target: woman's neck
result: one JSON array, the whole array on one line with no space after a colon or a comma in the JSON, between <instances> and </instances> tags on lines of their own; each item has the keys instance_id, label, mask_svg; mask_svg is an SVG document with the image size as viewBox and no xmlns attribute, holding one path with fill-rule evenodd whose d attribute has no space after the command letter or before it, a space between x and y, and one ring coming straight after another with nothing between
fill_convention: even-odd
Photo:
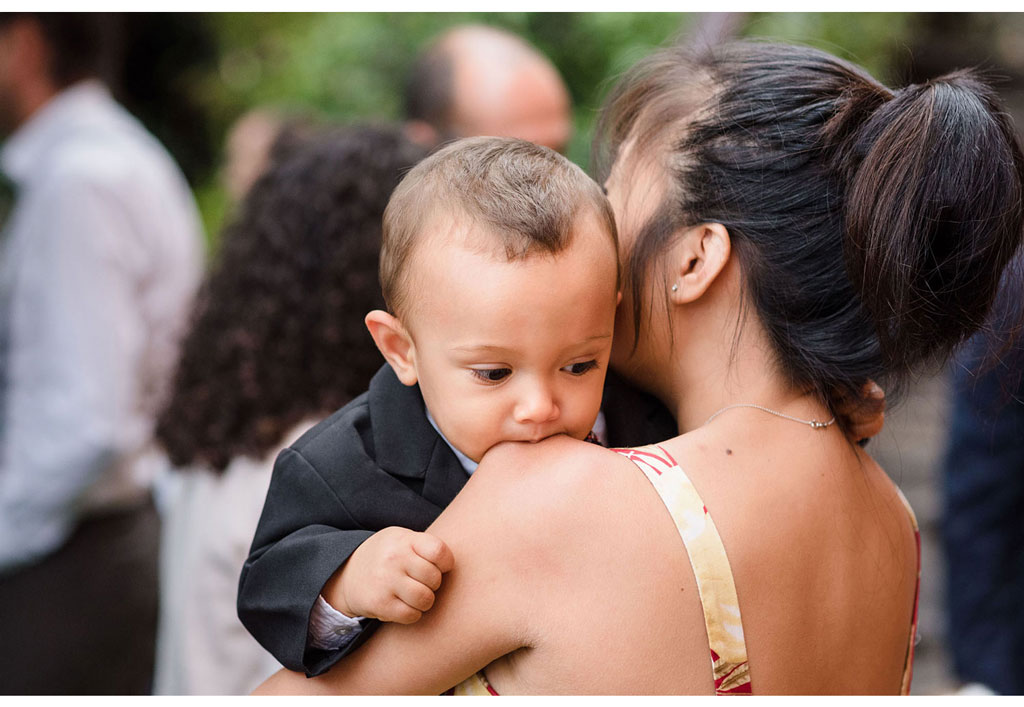
<instances>
[{"instance_id":1,"label":"woman's neck","mask_svg":"<svg viewBox=\"0 0 1024 707\"><path fill-rule=\"evenodd\" d=\"M712 347L703 342L687 354L688 366L681 360L676 368L670 395L671 409L675 412L680 432L688 432L701 426L713 415L727 406L739 404L754 404L803 419L828 419L827 409L812 396L786 383L773 364L769 352L749 343L750 331L745 328L736 346Z\"/></svg>"},{"instance_id":2,"label":"woman's neck","mask_svg":"<svg viewBox=\"0 0 1024 707\"><path fill-rule=\"evenodd\" d=\"M688 333L685 337L677 337L668 366L669 378L661 396L666 405L675 413L680 432L688 432L701 426L715 413L730 405L753 404L803 419L828 420L832 414L816 396L792 385L778 369L770 342L755 315L747 307L742 325L734 305L738 298L715 297L707 299L706 306L693 306L677 313L679 321L674 322L677 332L684 324Z\"/></svg>"}]
</instances>

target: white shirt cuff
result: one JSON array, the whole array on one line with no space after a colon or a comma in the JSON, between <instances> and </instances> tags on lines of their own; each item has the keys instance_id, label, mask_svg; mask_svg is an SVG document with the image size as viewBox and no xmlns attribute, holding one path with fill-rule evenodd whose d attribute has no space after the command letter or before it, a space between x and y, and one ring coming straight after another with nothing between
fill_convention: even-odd
<instances>
[{"instance_id":1,"label":"white shirt cuff","mask_svg":"<svg viewBox=\"0 0 1024 707\"><path fill-rule=\"evenodd\" d=\"M363 617L350 618L338 611L319 595L310 615L310 620L308 630L308 645L313 648L324 650L339 650L352 641L361 631Z\"/></svg>"}]
</instances>

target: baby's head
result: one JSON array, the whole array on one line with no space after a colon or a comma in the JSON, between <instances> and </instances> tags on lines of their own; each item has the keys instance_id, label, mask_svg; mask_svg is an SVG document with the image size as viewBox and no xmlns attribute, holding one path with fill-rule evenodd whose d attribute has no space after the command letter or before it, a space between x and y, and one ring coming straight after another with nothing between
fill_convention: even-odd
<instances>
[{"instance_id":1,"label":"baby's head","mask_svg":"<svg viewBox=\"0 0 1024 707\"><path fill-rule=\"evenodd\" d=\"M619 274L615 224L611 208L600 187L560 154L525 141L502 138L468 138L445 146L412 169L395 191L385 212L380 267L381 285L390 312L372 311L365 319L377 345L404 385L419 384L426 405L444 436L463 453L477 462L489 448L502 441L536 441L560 433L583 439L598 415L612 338Z\"/></svg>"}]
</instances>

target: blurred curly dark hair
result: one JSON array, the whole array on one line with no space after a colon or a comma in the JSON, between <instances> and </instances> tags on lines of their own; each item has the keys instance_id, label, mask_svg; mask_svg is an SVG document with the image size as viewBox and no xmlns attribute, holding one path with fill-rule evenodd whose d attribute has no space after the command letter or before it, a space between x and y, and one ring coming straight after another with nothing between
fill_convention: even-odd
<instances>
[{"instance_id":1,"label":"blurred curly dark hair","mask_svg":"<svg viewBox=\"0 0 1024 707\"><path fill-rule=\"evenodd\" d=\"M236 217L225 229L219 256L200 290L168 402L157 421L155 434L176 467L205 464L220 472L237 456L260 458L282 443L284 435L304 418L325 416L365 390L382 360L362 321L367 310L384 307L377 278L382 213L394 188L406 170L426 155L424 150L408 141L397 127L352 127L332 130L274 151L270 167L247 194Z\"/></svg>"}]
</instances>

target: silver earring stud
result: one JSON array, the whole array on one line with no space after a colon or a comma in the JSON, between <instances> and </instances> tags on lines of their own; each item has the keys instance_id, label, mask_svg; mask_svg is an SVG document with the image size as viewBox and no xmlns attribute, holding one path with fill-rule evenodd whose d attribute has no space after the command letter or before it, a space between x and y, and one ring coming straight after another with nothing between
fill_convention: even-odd
<instances>
[{"instance_id":1,"label":"silver earring stud","mask_svg":"<svg viewBox=\"0 0 1024 707\"><path fill-rule=\"evenodd\" d=\"M678 290L678 284L673 284L670 289L671 289L672 292L677 292Z\"/></svg>"}]
</instances>

